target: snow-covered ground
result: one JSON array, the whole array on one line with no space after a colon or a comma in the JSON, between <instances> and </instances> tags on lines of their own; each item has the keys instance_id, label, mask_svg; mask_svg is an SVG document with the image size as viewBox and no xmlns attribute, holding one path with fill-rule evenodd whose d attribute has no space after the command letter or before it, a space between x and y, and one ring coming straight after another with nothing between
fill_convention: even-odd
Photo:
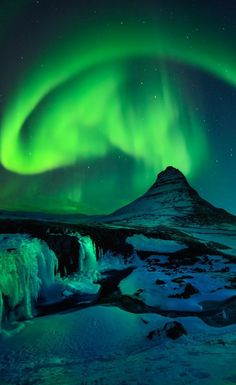
<instances>
[{"instance_id":1,"label":"snow-covered ground","mask_svg":"<svg viewBox=\"0 0 236 385\"><path fill-rule=\"evenodd\" d=\"M202 302L207 301L224 301L236 295L236 288L229 289L230 280L235 278L236 272L236 266L234 262L230 263L226 261L220 256L206 256L191 266L179 266L171 268L166 256L157 256L149 257L147 261L141 266L133 271L128 277L121 281L120 286L121 292L126 295L135 296L148 305L159 307L163 310L192 311L202 311ZM186 285L191 286L197 293L185 292Z\"/></svg>"},{"instance_id":2,"label":"snow-covered ground","mask_svg":"<svg viewBox=\"0 0 236 385\"><path fill-rule=\"evenodd\" d=\"M87 308L79 309L55 310L54 314L38 317L22 322L13 322L3 326L0 335L0 385L155 385L159 384L176 385L229 385L236 384L236 330L235 315L229 314L232 309L221 310L218 323L204 321L200 318L205 310L236 295L236 267L234 259L220 254L195 256L181 264L181 254L188 252L188 245L183 242L169 239L148 238L141 234L134 234L125 240L134 247L134 254L127 264L122 256L100 251L100 262L96 263L94 257L95 250L91 240L77 238L82 244L81 254L83 271L67 277L53 279L52 272L55 266L55 257L43 242L25 235L5 236L1 238L1 264L5 263L9 257L13 270L2 270L0 286L4 295L6 276L10 279L13 273L20 290L24 284L31 300L31 286L35 279L38 284L35 298L40 294L46 282L49 283L41 301L48 306L63 299L74 298L87 306L92 299L99 295L100 284L92 282L101 276L103 280L113 271L121 272L129 267L134 269L119 282L120 292L112 289L110 302L106 299L106 306L95 302ZM173 341L167 334L166 324L173 326L173 322L179 322L186 333ZM133 308L122 309L122 298L133 300ZM17 267L22 259L23 263L23 282L17 274ZM200 238L203 243L216 240L215 234ZM27 276L27 265L34 261L34 270ZM142 260L136 255L140 251L150 254ZM232 242L227 252L232 257L235 250ZM223 325L231 317L230 326L214 327ZM135 304L144 306L135 313ZM48 273L51 278L43 283ZM175 260L175 252L179 255L180 259ZM45 257L49 258L49 265L45 261ZM17 293L11 291L13 299ZM31 307L30 317L35 308Z\"/></svg>"},{"instance_id":3,"label":"snow-covered ground","mask_svg":"<svg viewBox=\"0 0 236 385\"><path fill-rule=\"evenodd\" d=\"M193 226L183 227L178 230L184 231L188 234L195 237L200 240L208 242L213 241L222 245L226 246L231 249L226 252L230 254L236 256L236 228L229 225L224 228L210 227L211 226L205 227Z\"/></svg>"},{"instance_id":4,"label":"snow-covered ground","mask_svg":"<svg viewBox=\"0 0 236 385\"><path fill-rule=\"evenodd\" d=\"M163 326L168 322L173 320L154 314L132 314L116 308L99 306L67 314L59 314L36 319L27 323L24 329L14 337L2 336L0 342L0 371L1 385L11 384L76 385L121 385L130 384L149 385L164 384L173 385L186 384L221 385L234 384L236 379L235 359L236 355L236 325L224 328L213 328L206 325L200 320L194 317L177 319L185 328L188 334L173 341L164 335L156 336L151 340L146 338L151 330L163 330Z\"/></svg>"}]
</instances>

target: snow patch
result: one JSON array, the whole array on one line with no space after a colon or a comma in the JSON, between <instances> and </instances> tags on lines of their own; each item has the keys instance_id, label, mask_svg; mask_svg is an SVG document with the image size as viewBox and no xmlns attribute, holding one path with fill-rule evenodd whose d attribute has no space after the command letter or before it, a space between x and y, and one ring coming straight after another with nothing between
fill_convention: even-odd
<instances>
[{"instance_id":1,"label":"snow patch","mask_svg":"<svg viewBox=\"0 0 236 385\"><path fill-rule=\"evenodd\" d=\"M149 238L141 234L136 234L134 235L126 238L126 243L127 243L133 246L135 250L150 251L154 251L162 253L163 252L173 253L187 248L188 247L184 245L177 242L173 240L157 239L153 238Z\"/></svg>"}]
</instances>

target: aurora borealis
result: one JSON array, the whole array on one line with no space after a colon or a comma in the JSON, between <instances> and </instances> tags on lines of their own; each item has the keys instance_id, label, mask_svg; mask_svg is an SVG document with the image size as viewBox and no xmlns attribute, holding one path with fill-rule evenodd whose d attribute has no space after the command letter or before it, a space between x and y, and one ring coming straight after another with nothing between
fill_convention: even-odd
<instances>
[{"instance_id":1,"label":"aurora borealis","mask_svg":"<svg viewBox=\"0 0 236 385\"><path fill-rule=\"evenodd\" d=\"M235 27L230 22L231 9L225 10L224 5L215 7L213 20L211 4L184 2L177 6L174 2L150 1L146 2L132 1L110 4L106 1L98 2L54 1L22 1L17 10L12 5L12 14L3 2L2 9L10 18L1 31L3 59L1 65L2 80L1 125L1 164L0 177L3 181L0 207L8 209L23 209L59 212L108 213L140 195L150 186L158 172L169 165L179 168L188 176L196 187L201 186L206 198L236 213L236 206L231 200L235 183L230 176L234 170L235 120L234 110L236 79L236 57L234 46ZM213 185L224 181L216 192Z\"/></svg>"}]
</instances>

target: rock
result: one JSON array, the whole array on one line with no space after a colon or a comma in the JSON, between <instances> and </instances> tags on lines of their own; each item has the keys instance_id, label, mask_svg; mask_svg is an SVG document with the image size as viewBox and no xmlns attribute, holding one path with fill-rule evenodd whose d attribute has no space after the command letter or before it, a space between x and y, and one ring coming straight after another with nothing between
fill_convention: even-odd
<instances>
[{"instance_id":1,"label":"rock","mask_svg":"<svg viewBox=\"0 0 236 385\"><path fill-rule=\"evenodd\" d=\"M183 276L172 279L172 282L177 283L183 283L185 279L189 279L193 278L192 276L188 275L183 275Z\"/></svg>"},{"instance_id":2,"label":"rock","mask_svg":"<svg viewBox=\"0 0 236 385\"><path fill-rule=\"evenodd\" d=\"M166 323L163 330L164 330L167 337L171 339L175 340L179 338L183 335L187 335L187 331L186 330L180 322L176 321L172 322L170 322Z\"/></svg>"},{"instance_id":3,"label":"rock","mask_svg":"<svg viewBox=\"0 0 236 385\"><path fill-rule=\"evenodd\" d=\"M134 294L134 296L138 296L142 293L143 293L144 290L142 289L138 289Z\"/></svg>"},{"instance_id":4,"label":"rock","mask_svg":"<svg viewBox=\"0 0 236 385\"><path fill-rule=\"evenodd\" d=\"M190 297L194 294L200 293L198 292L200 291L191 284L192 283L187 283L184 291L182 295L183 298L186 299Z\"/></svg>"},{"instance_id":5,"label":"rock","mask_svg":"<svg viewBox=\"0 0 236 385\"><path fill-rule=\"evenodd\" d=\"M177 321L172 321L174 322L167 322L161 330L160 329L152 330L147 334L147 338L150 340L152 340L156 337L163 337L167 336L169 338L174 340L179 338L183 335L187 335L187 332L181 323Z\"/></svg>"},{"instance_id":6,"label":"rock","mask_svg":"<svg viewBox=\"0 0 236 385\"><path fill-rule=\"evenodd\" d=\"M199 290L192 285L191 283L187 283L183 292L181 293L176 294L172 294L167 297L172 298L181 298L186 299L190 298L193 294L195 294L199 293Z\"/></svg>"},{"instance_id":7,"label":"rock","mask_svg":"<svg viewBox=\"0 0 236 385\"><path fill-rule=\"evenodd\" d=\"M230 282L231 288L236 289L236 277L231 277L231 279L230 277L228 281Z\"/></svg>"},{"instance_id":8,"label":"rock","mask_svg":"<svg viewBox=\"0 0 236 385\"><path fill-rule=\"evenodd\" d=\"M162 279L158 279L154 282L158 285L162 285L165 284L165 281L161 280Z\"/></svg>"},{"instance_id":9,"label":"rock","mask_svg":"<svg viewBox=\"0 0 236 385\"><path fill-rule=\"evenodd\" d=\"M157 329L158 330L153 330L148 333L147 338L151 340L153 340L155 336L156 338L156 336L160 337L161 334L159 330Z\"/></svg>"},{"instance_id":10,"label":"rock","mask_svg":"<svg viewBox=\"0 0 236 385\"><path fill-rule=\"evenodd\" d=\"M175 283L183 283L184 281L184 279L180 277L170 280Z\"/></svg>"},{"instance_id":11,"label":"rock","mask_svg":"<svg viewBox=\"0 0 236 385\"><path fill-rule=\"evenodd\" d=\"M223 268L219 271L222 273L231 271L230 270L230 268L228 266Z\"/></svg>"}]
</instances>

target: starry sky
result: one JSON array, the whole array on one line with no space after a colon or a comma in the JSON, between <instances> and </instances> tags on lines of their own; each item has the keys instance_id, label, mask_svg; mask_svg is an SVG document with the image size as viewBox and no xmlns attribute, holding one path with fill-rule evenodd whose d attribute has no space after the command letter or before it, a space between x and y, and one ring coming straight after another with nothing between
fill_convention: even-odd
<instances>
[{"instance_id":1,"label":"starry sky","mask_svg":"<svg viewBox=\"0 0 236 385\"><path fill-rule=\"evenodd\" d=\"M235 190L236 186L236 108L236 5L234 1L154 0L87 1L63 0L2 0L0 4L0 45L1 49L0 108L0 208L10 210L24 210L63 213L79 213L90 214L109 213L133 200L145 192L155 180L157 174L169 165L179 168L203 197L215 205L236 214Z\"/></svg>"}]
</instances>

